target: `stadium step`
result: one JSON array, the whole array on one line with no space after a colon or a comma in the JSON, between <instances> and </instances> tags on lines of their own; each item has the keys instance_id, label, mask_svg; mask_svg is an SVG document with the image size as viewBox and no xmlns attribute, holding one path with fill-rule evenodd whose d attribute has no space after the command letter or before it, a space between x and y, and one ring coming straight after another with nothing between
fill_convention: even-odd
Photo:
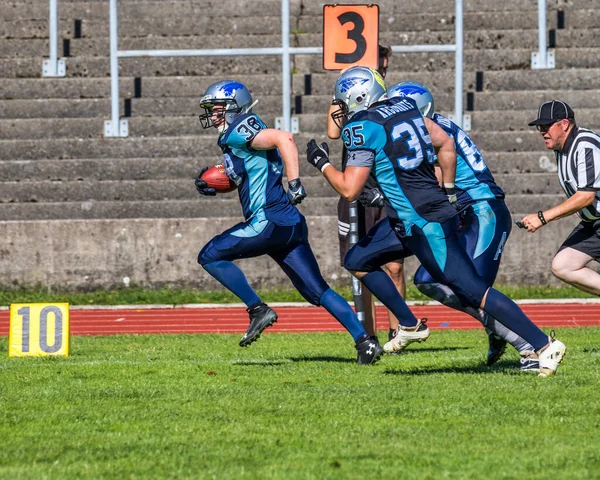
<instances>
[{"instance_id":1,"label":"stadium step","mask_svg":"<svg viewBox=\"0 0 600 480\"><path fill-rule=\"evenodd\" d=\"M0 204L0 221L29 220L93 219L138 218L217 218L233 217L243 221L242 212L238 198L224 200L212 198L206 198L198 196L199 198L191 200L145 201L112 201L100 202L96 201L41 203L10 203ZM337 197L326 197L314 202L303 203L298 207L304 215L317 216L331 216L336 213Z\"/></svg>"},{"instance_id":2,"label":"stadium step","mask_svg":"<svg viewBox=\"0 0 600 480\"><path fill-rule=\"evenodd\" d=\"M96 180L65 181L61 180L47 181L22 181L14 182L4 181L0 195L0 203L37 203L103 201L136 201L191 200L196 199L199 195L194 186L193 177L183 179L133 180L114 181ZM498 174L495 179L508 195L533 194L557 194L561 192L555 173L522 174ZM337 195L323 176L303 176L303 184L311 198L322 198ZM219 195L219 199L237 198L236 191Z\"/></svg>"},{"instance_id":3,"label":"stadium step","mask_svg":"<svg viewBox=\"0 0 600 480\"><path fill-rule=\"evenodd\" d=\"M0 160L21 160L85 158L170 157L186 156L213 157L219 150L216 144L216 137L209 135L165 136L145 137L134 129L130 129L130 138L76 138L70 137L35 140L28 139L0 140ZM540 151L544 146L538 132L532 129L527 131L510 132L482 131L473 136L476 143L482 151L527 152ZM300 152L304 152L306 143L313 137L319 142L328 140L325 135L303 133L295 137ZM341 141L331 142L331 158L337 158L341 153ZM153 118L158 128L168 128L169 123L161 124L158 118ZM195 129L195 121L190 118L191 128ZM98 125L98 132L103 126ZM86 119L88 123L94 119Z\"/></svg>"},{"instance_id":4,"label":"stadium step","mask_svg":"<svg viewBox=\"0 0 600 480\"><path fill-rule=\"evenodd\" d=\"M5 78L0 83L0 99L61 99L110 98L110 77L90 77L86 78L72 77L64 78ZM177 76L155 77L134 77L120 76L119 83L119 93L121 98L131 98L138 94L144 98L175 97L196 97L198 102L207 87L216 82L223 79L223 76L212 75L193 77ZM281 78L280 74L258 74L244 78L244 83L254 95L266 96L270 95L277 96L282 94ZM136 92L136 78L140 78L139 85L140 92ZM305 88L303 83L301 87L303 93ZM233 75L234 79L238 76Z\"/></svg>"},{"instance_id":5,"label":"stadium step","mask_svg":"<svg viewBox=\"0 0 600 480\"><path fill-rule=\"evenodd\" d=\"M531 68L531 61L532 48L495 49L464 49L463 60L464 70L484 71L527 69ZM448 68L454 65L455 53L393 53L393 64L410 66L412 72L419 73L423 71L435 71L440 68ZM563 68L593 68L598 66L597 59L600 53L600 47L590 47L586 48L555 48L556 64ZM318 72L322 67L322 57L313 55L296 55L294 62L296 70L302 72Z\"/></svg>"},{"instance_id":6,"label":"stadium step","mask_svg":"<svg viewBox=\"0 0 600 480\"><path fill-rule=\"evenodd\" d=\"M281 34L261 35L222 35L214 35L130 37L124 36L119 39L119 48L123 50L237 48L259 48L281 46ZM464 35L464 48L478 50L523 48L524 44L535 52L538 39L537 29L521 30L496 30L482 29L480 30L465 30ZM422 30L401 32L383 32L379 39L380 43L388 45L401 45L454 44L454 31L440 31L434 33ZM49 43L47 39L15 38L3 40L0 44L0 57L39 57L41 52L49 52ZM555 39L555 48L587 48L600 46L600 28L556 30ZM83 56L107 56L109 48L109 37L94 37L90 38L70 38L68 55L72 57ZM294 33L290 35L290 45L300 47L322 47L323 37L322 32L317 33ZM63 43L59 41L59 56L64 57Z\"/></svg>"},{"instance_id":7,"label":"stadium step","mask_svg":"<svg viewBox=\"0 0 600 480\"><path fill-rule=\"evenodd\" d=\"M202 167L217 164L222 160L219 154L216 150L213 155L200 158L196 156L186 157L130 158L114 158L15 160L0 161L0 178L8 182L41 181L140 180L175 179L194 179ZM552 151L540 152L482 152L487 164L494 175L513 173L556 173L556 165ZM300 173L302 178L318 176L318 172L302 158L304 152L300 151ZM340 157L332 154L332 163L339 167ZM338 151L332 145L332 152ZM502 184L507 182L502 180Z\"/></svg>"},{"instance_id":8,"label":"stadium step","mask_svg":"<svg viewBox=\"0 0 600 480\"><path fill-rule=\"evenodd\" d=\"M96 201L90 200L78 202L36 203L0 203L0 221L14 221L37 220L137 218L221 218L230 217L242 219L241 207L238 199L198 198L193 200L133 201ZM507 198L507 204L512 212L536 212L564 202L564 194L542 194L540 195L513 195ZM316 197L317 201L310 201L309 197L298 207L305 216L327 216L331 217L336 216L338 197Z\"/></svg>"},{"instance_id":9,"label":"stadium step","mask_svg":"<svg viewBox=\"0 0 600 480\"><path fill-rule=\"evenodd\" d=\"M150 17L159 16L164 16L166 12L172 13L176 11L179 16L199 16L206 13L206 4L197 2L170 0L163 1L153 0L128 0L118 4L119 16L133 18L146 16ZM108 0L78 1L61 1L58 5L58 18L62 21L73 19L103 19L108 18ZM8 0L9 8L3 8L0 12L0 19L13 21L21 19L27 19L48 20L48 2L40 0ZM228 12L228 16L235 17L238 12L252 16L262 15L266 11L271 12L280 10L281 0L262 0L258 3L252 0L235 0L236 8ZM300 0L290 0L290 13L297 16L300 12L301 4Z\"/></svg>"}]
</instances>

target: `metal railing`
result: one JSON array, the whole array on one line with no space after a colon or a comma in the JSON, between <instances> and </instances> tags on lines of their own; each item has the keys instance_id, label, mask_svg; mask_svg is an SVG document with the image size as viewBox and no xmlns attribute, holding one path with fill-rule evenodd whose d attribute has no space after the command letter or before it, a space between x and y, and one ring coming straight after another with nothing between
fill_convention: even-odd
<instances>
[{"instance_id":1,"label":"metal railing","mask_svg":"<svg viewBox=\"0 0 600 480\"><path fill-rule=\"evenodd\" d=\"M547 48L546 36L547 32L546 7L546 0L538 0L538 52L532 52L531 61L531 69L551 69L555 68L555 55L554 51L549 51Z\"/></svg>"},{"instance_id":2,"label":"metal railing","mask_svg":"<svg viewBox=\"0 0 600 480\"><path fill-rule=\"evenodd\" d=\"M49 0L49 56L50 58L43 61L42 72L42 77L64 77L66 74L66 65L64 59L58 59L58 11L57 0Z\"/></svg>"},{"instance_id":3,"label":"metal railing","mask_svg":"<svg viewBox=\"0 0 600 480\"><path fill-rule=\"evenodd\" d=\"M281 55L282 61L282 129L291 132L291 81L290 56L294 54L322 54L322 47L290 47L289 36L289 23L290 17L289 0L282 0L281 14L282 18L282 46L270 48L208 49L162 50L118 50L118 23L117 0L110 0L110 61L111 83L111 119L104 122L104 137L128 137L128 120L120 119L119 78L119 58L150 57L238 56L263 55ZM461 127L463 123L463 16L463 0L455 0L455 44L399 46L392 46L392 51L406 53L433 52L455 52L455 102L454 121Z\"/></svg>"}]
</instances>

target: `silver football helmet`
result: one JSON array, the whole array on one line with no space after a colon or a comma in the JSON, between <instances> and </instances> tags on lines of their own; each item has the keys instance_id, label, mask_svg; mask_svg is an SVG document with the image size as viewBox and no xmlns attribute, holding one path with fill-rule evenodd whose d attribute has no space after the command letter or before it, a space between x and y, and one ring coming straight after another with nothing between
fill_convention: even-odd
<instances>
[{"instance_id":1,"label":"silver football helmet","mask_svg":"<svg viewBox=\"0 0 600 480\"><path fill-rule=\"evenodd\" d=\"M367 67L357 66L350 68L340 75L336 82L333 104L338 105L340 110L332 114L332 118L338 127L341 128L344 122L360 111L366 110L370 106L385 97L386 89L384 80L377 71Z\"/></svg>"},{"instance_id":2,"label":"silver football helmet","mask_svg":"<svg viewBox=\"0 0 600 480\"><path fill-rule=\"evenodd\" d=\"M204 113L199 116L202 127L205 129L215 125L221 134L225 132L230 124L234 121L236 117L242 114L250 112L253 105L252 101L252 97L249 91L242 83L232 80L222 80L209 86L200 102L200 107L204 109ZM213 109L216 105L224 107L213 115Z\"/></svg>"},{"instance_id":3,"label":"silver football helmet","mask_svg":"<svg viewBox=\"0 0 600 480\"><path fill-rule=\"evenodd\" d=\"M432 94L425 85L412 81L405 81L392 85L388 90L388 97L391 98L403 95L413 99L416 103L423 116L426 116L432 119L435 112L434 100Z\"/></svg>"}]
</instances>

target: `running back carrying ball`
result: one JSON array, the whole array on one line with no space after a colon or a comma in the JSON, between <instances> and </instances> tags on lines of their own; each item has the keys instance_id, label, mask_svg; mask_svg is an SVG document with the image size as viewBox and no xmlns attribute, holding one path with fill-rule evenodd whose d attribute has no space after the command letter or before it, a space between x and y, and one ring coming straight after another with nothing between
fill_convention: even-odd
<instances>
[{"instance_id":1,"label":"running back carrying ball","mask_svg":"<svg viewBox=\"0 0 600 480\"><path fill-rule=\"evenodd\" d=\"M225 167L222 165L214 165L216 166L203 168L195 182L196 187L201 194L206 195L213 196L217 193L224 193L233 191L237 188L236 184L230 180L225 171Z\"/></svg>"}]
</instances>

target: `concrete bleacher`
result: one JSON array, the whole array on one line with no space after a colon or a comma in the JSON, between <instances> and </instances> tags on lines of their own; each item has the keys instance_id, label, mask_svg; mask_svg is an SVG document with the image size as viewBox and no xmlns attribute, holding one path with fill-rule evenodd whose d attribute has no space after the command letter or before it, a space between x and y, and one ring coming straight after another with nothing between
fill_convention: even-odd
<instances>
[{"instance_id":1,"label":"concrete bleacher","mask_svg":"<svg viewBox=\"0 0 600 480\"><path fill-rule=\"evenodd\" d=\"M235 192L212 199L199 198L192 181L201 167L220 162L215 132L200 129L198 100L208 85L223 78L242 79L259 102L255 109L270 126L281 113L281 69L279 57L136 58L120 60L121 115L129 115L129 138L103 138L104 121L110 118L108 0L59 1L59 57L68 43L66 78L41 78L42 60L48 57L48 2L44 0L10 1L0 12L0 224L5 232L0 243L1 283L28 284L39 282L83 288L118 284L123 276L144 285L178 284L216 286L195 262L198 249L216 233L240 220L241 210ZM464 89L473 95L472 136L507 195L507 202L515 216L543 209L564 200L556 176L552 152L546 151L539 134L528 126L542 100L562 98L574 107L579 125L600 129L600 97L596 79L600 73L600 25L593 0L548 1L548 28L555 30L556 69L530 70L531 52L537 50L537 2L476 0L465 2ZM280 45L280 0L257 2L238 0L225 16L214 2L195 0L129 0L119 5L119 48L124 49L162 49L264 47ZM302 179L310 195L300 207L309 220L313 246L326 278L335 283L349 277L338 265L336 196L320 175L303 160L304 147L310 138L325 141L325 115L337 73L323 71L320 55L295 55L292 60L293 75L292 94L301 100L299 145ZM438 0L425 5L387 0L380 2L380 42L397 45L449 43L454 39L454 1ZM531 236L516 230L508 246L499 280L513 282L550 282L550 258L576 220L564 219ZM448 53L396 54L392 56L387 84L410 79L426 83L435 95L437 110L448 114L453 108L454 56ZM293 46L321 46L323 2L292 0L290 29ZM250 279L264 286L282 285L287 281L269 259L242 262L252 266ZM330 142L333 158L340 158L340 142ZM311 74L311 92L306 89L306 74ZM564 24L558 25L558 11L563 12Z\"/></svg>"}]
</instances>

